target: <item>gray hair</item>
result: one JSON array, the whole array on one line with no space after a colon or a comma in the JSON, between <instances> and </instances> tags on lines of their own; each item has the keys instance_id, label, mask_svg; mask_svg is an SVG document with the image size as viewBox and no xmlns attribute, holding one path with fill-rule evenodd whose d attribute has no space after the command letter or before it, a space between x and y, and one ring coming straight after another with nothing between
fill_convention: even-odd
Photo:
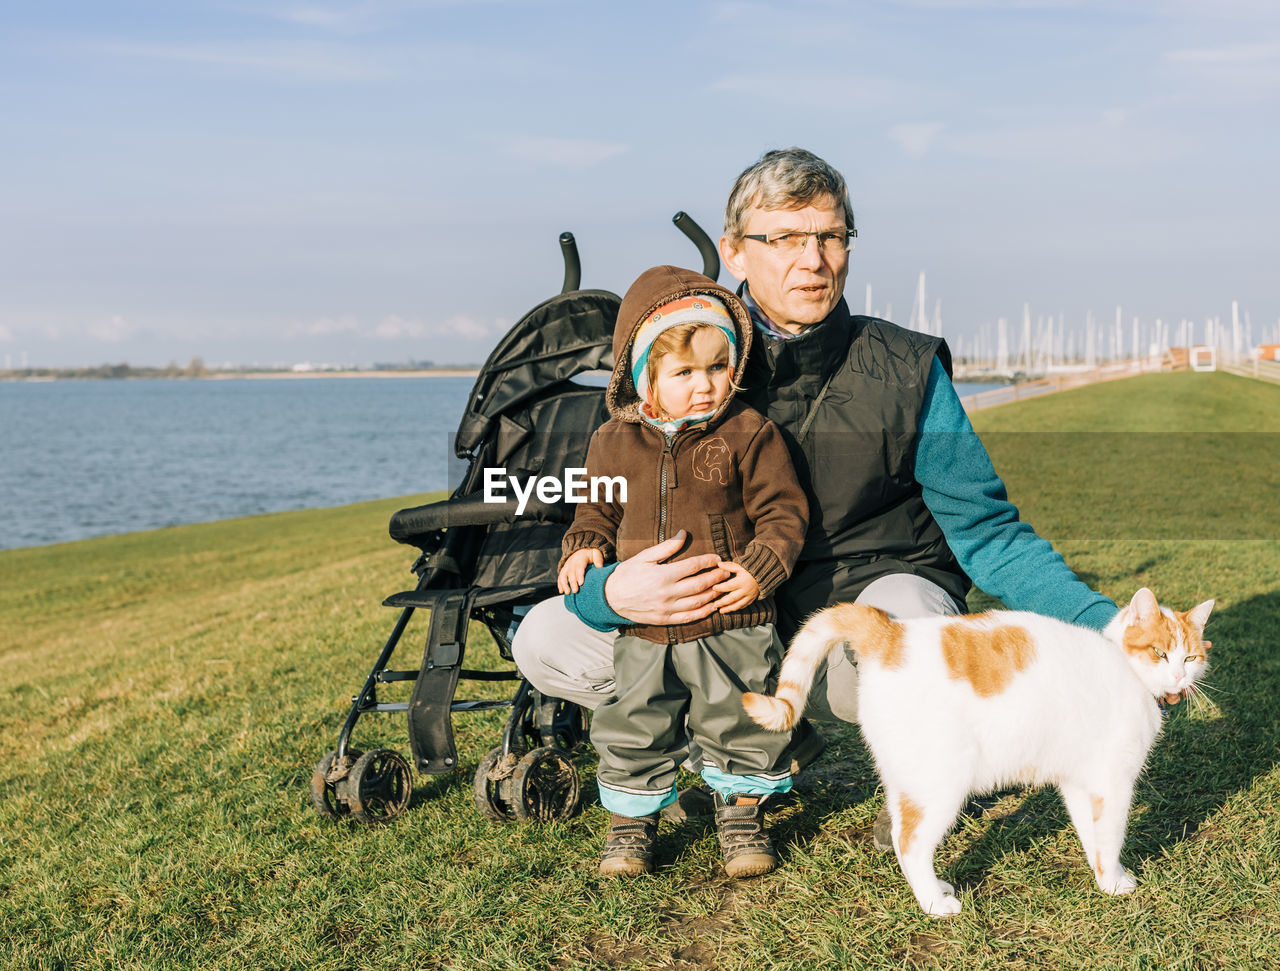
<instances>
[{"instance_id":1,"label":"gray hair","mask_svg":"<svg viewBox=\"0 0 1280 971\"><path fill-rule=\"evenodd\" d=\"M747 211L754 207L770 210L801 208L822 196L832 196L843 208L847 230L856 229L845 179L838 171L813 153L797 147L769 151L738 176L731 191L725 213L725 234L732 240L740 240L744 235Z\"/></svg>"}]
</instances>

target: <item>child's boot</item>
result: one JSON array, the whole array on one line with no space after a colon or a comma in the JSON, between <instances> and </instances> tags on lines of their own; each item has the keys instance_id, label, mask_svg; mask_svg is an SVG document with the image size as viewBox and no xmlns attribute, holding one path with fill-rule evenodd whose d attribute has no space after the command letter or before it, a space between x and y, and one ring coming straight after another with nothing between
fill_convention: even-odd
<instances>
[{"instance_id":1,"label":"child's boot","mask_svg":"<svg viewBox=\"0 0 1280 971\"><path fill-rule=\"evenodd\" d=\"M715 821L726 872L730 877L748 877L767 873L776 869L777 857L770 838L763 828L764 810L764 796L733 793L727 798L716 792L715 797Z\"/></svg>"},{"instance_id":2,"label":"child's boot","mask_svg":"<svg viewBox=\"0 0 1280 971\"><path fill-rule=\"evenodd\" d=\"M612 814L610 827L599 867L599 874L606 876L636 876L653 872L654 846L658 823L658 812L649 815L637 818Z\"/></svg>"}]
</instances>

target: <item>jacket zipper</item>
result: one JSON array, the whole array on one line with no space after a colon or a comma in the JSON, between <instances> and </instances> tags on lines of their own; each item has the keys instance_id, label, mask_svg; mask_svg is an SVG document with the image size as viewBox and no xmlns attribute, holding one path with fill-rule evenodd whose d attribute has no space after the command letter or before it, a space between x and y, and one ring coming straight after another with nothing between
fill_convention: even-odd
<instances>
[{"instance_id":1,"label":"jacket zipper","mask_svg":"<svg viewBox=\"0 0 1280 971\"><path fill-rule=\"evenodd\" d=\"M659 488L659 525L657 542L662 542L666 540L667 516L668 464L668 458L672 456L672 439L666 439L660 461Z\"/></svg>"},{"instance_id":2,"label":"jacket zipper","mask_svg":"<svg viewBox=\"0 0 1280 971\"><path fill-rule=\"evenodd\" d=\"M678 488L678 477L674 455L674 444L684 431L683 429L673 437L665 439L661 460L659 478L659 519L658 542L664 541L667 537L668 499L668 488ZM669 646L678 643L676 627L667 626L667 640ZM670 476L667 475L670 467Z\"/></svg>"}]
</instances>

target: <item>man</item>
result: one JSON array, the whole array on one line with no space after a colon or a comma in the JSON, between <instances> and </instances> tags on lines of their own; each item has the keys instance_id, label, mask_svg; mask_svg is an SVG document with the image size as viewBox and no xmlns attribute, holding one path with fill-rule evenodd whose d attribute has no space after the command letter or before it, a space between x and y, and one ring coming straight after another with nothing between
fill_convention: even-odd
<instances>
[{"instance_id":1,"label":"man","mask_svg":"<svg viewBox=\"0 0 1280 971\"><path fill-rule=\"evenodd\" d=\"M792 578L777 592L778 631L786 641L809 613L831 603L855 601L876 606L899 618L963 612L970 579L1009 606L1100 629L1116 614L1117 606L1079 581L1052 547L1021 520L962 408L949 376L951 357L943 340L903 329L883 320L850 314L843 295L856 230L844 178L813 153L794 148L769 152L737 178L728 201L720 253L751 313L758 335L743 375L742 399L780 425L809 501L811 526ZM579 619L557 599L535 606L520 627L513 649L519 669L543 692L594 708L612 692L612 642L617 626L679 624L701 619L718 609L729 595L714 554L666 562L683 546L680 534L638 556L589 573L574 602ZM856 722L856 666L847 654L835 653L811 695L808 715ZM816 754L812 734L796 743L799 761ZM877 845L887 844L887 815L877 822Z\"/></svg>"}]
</instances>

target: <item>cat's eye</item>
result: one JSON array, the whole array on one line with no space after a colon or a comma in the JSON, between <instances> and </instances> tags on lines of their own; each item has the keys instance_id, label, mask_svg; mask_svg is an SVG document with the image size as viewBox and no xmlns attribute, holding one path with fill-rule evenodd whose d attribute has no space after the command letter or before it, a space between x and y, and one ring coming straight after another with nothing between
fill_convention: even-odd
<instances>
[{"instance_id":1,"label":"cat's eye","mask_svg":"<svg viewBox=\"0 0 1280 971\"><path fill-rule=\"evenodd\" d=\"M1186 660L1189 663L1202 663L1205 659L1205 655L1189 655Z\"/></svg>"},{"instance_id":2,"label":"cat's eye","mask_svg":"<svg viewBox=\"0 0 1280 971\"><path fill-rule=\"evenodd\" d=\"M1167 653L1159 649L1152 649L1157 659L1164 660L1168 657Z\"/></svg>"}]
</instances>

